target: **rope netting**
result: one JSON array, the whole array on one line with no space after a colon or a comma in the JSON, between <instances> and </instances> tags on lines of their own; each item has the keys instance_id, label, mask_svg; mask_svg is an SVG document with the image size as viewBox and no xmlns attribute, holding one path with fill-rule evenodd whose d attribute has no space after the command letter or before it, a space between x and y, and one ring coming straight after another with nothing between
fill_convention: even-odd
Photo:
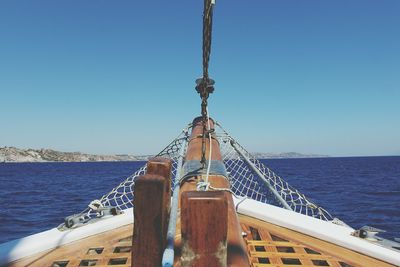
<instances>
[{"instance_id":1,"label":"rope netting","mask_svg":"<svg viewBox=\"0 0 400 267\"><path fill-rule=\"evenodd\" d=\"M231 186L231 191L238 197L245 197L253 199L257 201L291 209L296 212L316 218L329 221L334 219L328 212L311 201L303 194L291 186L284 180L273 172L236 142L222 127L217 124L215 135L220 145L221 155L227 171ZM101 197L98 202L104 207L114 207L121 211L132 207L132 203L134 196L132 189L136 178L146 172L146 164L145 164L108 193ZM185 139L188 140L188 127L173 141L156 156L170 158L173 164L172 169L172 187L176 183L175 179L179 155L179 151ZM83 218L88 219L96 217L99 212L89 207L80 214Z\"/></svg>"},{"instance_id":2,"label":"rope netting","mask_svg":"<svg viewBox=\"0 0 400 267\"><path fill-rule=\"evenodd\" d=\"M139 176L145 174L147 167L146 163L134 173L128 177L122 182L108 193L102 196L99 201L103 207L114 207L120 210L124 210L133 207L132 203L134 196L134 194L132 190L135 182L135 179ZM158 157L164 157L172 159L172 167L173 187L174 185L175 179L179 154L179 150L183 142L187 137L187 132L188 128L187 128L175 139L164 149L155 156ZM94 218L98 215L97 211L89 207L79 214L86 219Z\"/></svg>"},{"instance_id":3,"label":"rope netting","mask_svg":"<svg viewBox=\"0 0 400 267\"><path fill-rule=\"evenodd\" d=\"M282 203L277 199L276 194L273 194L273 190L277 193L292 210L299 213L324 220L332 220L333 218L327 211L311 201L304 195L290 185L247 151L230 136L222 127L218 125L217 137L219 141L221 153L225 166L228 172L232 190L236 196L247 197L261 202L283 207ZM258 170L263 177L254 172L245 159L246 157L257 170ZM272 190L268 188L267 183L272 187Z\"/></svg>"}]
</instances>

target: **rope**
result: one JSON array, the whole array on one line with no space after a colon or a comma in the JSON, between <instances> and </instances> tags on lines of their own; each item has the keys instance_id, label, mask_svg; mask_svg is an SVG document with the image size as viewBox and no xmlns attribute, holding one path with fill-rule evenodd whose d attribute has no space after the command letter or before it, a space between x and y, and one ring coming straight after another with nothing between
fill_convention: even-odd
<instances>
[{"instance_id":1,"label":"rope","mask_svg":"<svg viewBox=\"0 0 400 267\"><path fill-rule=\"evenodd\" d=\"M224 188L214 187L210 185L209 188L210 189L217 191L225 191L231 193L233 196L234 194L234 192L229 188Z\"/></svg>"},{"instance_id":2,"label":"rope","mask_svg":"<svg viewBox=\"0 0 400 267\"><path fill-rule=\"evenodd\" d=\"M207 128L206 130L208 135L209 143L209 151L208 162L206 172L205 180L203 181L199 181L197 184L197 190L200 191L208 191L210 187L211 188L209 180L209 176L211 167L212 147L211 127L208 109L207 107ZM206 153L203 153L203 157L205 154ZM204 135L203 133L203 137L204 139Z\"/></svg>"},{"instance_id":3,"label":"rope","mask_svg":"<svg viewBox=\"0 0 400 267\"><path fill-rule=\"evenodd\" d=\"M211 52L212 29L213 9L215 2L211 0L205 0L204 3L203 24L203 78L207 80L209 78L208 74L209 60Z\"/></svg>"},{"instance_id":4,"label":"rope","mask_svg":"<svg viewBox=\"0 0 400 267\"><path fill-rule=\"evenodd\" d=\"M207 107L207 124L208 128L207 129L209 140L209 151L208 164L206 174L206 178L205 182L208 183L210 170L211 165L212 149L212 140L210 131L211 129L209 114L208 109Z\"/></svg>"},{"instance_id":5,"label":"rope","mask_svg":"<svg viewBox=\"0 0 400 267\"><path fill-rule=\"evenodd\" d=\"M207 118L209 118L207 108L208 103L207 102L210 93L214 92L214 81L209 78L208 70L211 51L212 29L213 6L215 5L215 0L204 0L203 23L203 44L202 48L203 52L203 77L196 80L196 90L199 94L201 98L201 112L203 123L202 155L201 160L202 168L205 169L206 159L205 155L206 149L205 145L206 137L206 130Z\"/></svg>"}]
</instances>

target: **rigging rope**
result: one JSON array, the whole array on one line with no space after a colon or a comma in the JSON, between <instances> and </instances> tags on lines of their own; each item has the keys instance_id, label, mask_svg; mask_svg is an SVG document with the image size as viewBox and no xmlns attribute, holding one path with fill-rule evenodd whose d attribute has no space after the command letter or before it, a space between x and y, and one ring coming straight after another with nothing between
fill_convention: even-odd
<instances>
[{"instance_id":1,"label":"rigging rope","mask_svg":"<svg viewBox=\"0 0 400 267\"><path fill-rule=\"evenodd\" d=\"M201 100L201 111L203 127L202 146L202 153L201 160L202 168L205 169L206 159L205 155L206 151L206 136L210 134L207 130L207 101L209 94L214 91L214 81L209 78L208 70L211 51L212 29L213 6L215 5L215 0L204 0L203 23L203 47L202 45L203 53L203 77L196 80L196 91L200 94Z\"/></svg>"},{"instance_id":2,"label":"rigging rope","mask_svg":"<svg viewBox=\"0 0 400 267\"><path fill-rule=\"evenodd\" d=\"M211 188L209 180L209 176L211 167L212 147L212 138L210 133L211 133L210 129L211 129L209 114L208 109L207 107L207 128L209 144L209 152L208 161L205 179L203 182L203 180L198 182L197 185L197 190L200 191L207 191Z\"/></svg>"},{"instance_id":3,"label":"rigging rope","mask_svg":"<svg viewBox=\"0 0 400 267\"><path fill-rule=\"evenodd\" d=\"M209 142L209 151L208 164L206 173L206 177L205 181L208 185L209 183L209 175L211 166L212 148L212 140L210 132L211 130L210 120L208 111L208 107L207 110L207 123L208 129L207 127ZM208 189L209 185L207 188Z\"/></svg>"},{"instance_id":4,"label":"rigging rope","mask_svg":"<svg viewBox=\"0 0 400 267\"><path fill-rule=\"evenodd\" d=\"M203 78L205 79L209 79L208 74L209 60L211 52L212 27L213 10L213 6L214 4L212 0L205 0L204 3L203 25Z\"/></svg>"}]
</instances>

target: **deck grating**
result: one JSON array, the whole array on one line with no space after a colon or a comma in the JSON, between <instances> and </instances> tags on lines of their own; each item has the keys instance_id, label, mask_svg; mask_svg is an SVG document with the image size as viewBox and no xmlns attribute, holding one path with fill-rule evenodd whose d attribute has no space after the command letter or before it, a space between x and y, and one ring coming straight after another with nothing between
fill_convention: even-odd
<instances>
[{"instance_id":1,"label":"deck grating","mask_svg":"<svg viewBox=\"0 0 400 267\"><path fill-rule=\"evenodd\" d=\"M344 263L332 256L316 250L298 242L296 242L284 236L280 236L279 233L269 231L266 227L257 227L257 225L250 225L247 223L241 223L242 227L246 234L245 239L250 257L252 267L257 267L290 266L329 266L342 267L340 266L354 267L348 263Z\"/></svg>"},{"instance_id":2,"label":"deck grating","mask_svg":"<svg viewBox=\"0 0 400 267\"><path fill-rule=\"evenodd\" d=\"M331 256L315 250L297 242L292 241L276 233L272 233L266 229L259 228L252 226L242 224L243 231L247 233L245 240L251 260L251 266L255 267L292 266L331 266L340 267L342 266L351 267L352 265L340 261ZM92 246L86 249L86 256L90 255L90 258L82 259L78 265L71 265L64 261L60 261L54 262L52 266L57 266L58 263L60 267L95 266L112 266L127 267L131 257L131 246L127 245L132 241L131 235L117 240L109 247Z\"/></svg>"},{"instance_id":3,"label":"deck grating","mask_svg":"<svg viewBox=\"0 0 400 267\"><path fill-rule=\"evenodd\" d=\"M348 267L369 266L369 267L384 266L391 266L387 264L373 259L372 263L365 262L366 258L370 262L370 258L331 244L325 245L320 242L323 242L293 231L248 217L240 216L240 220L243 232L245 233L244 238L247 248L251 267L269 267L300 266L304 267L319 266ZM108 266L125 267L131 267L131 252L133 225L128 225L121 228L81 240L58 248L54 251L34 256L14 263L9 266L14 267L27 266L34 267L72 267L89 266L104 267ZM177 253L179 256L179 242L177 242ZM176 267L180 267L178 255ZM334 250L339 253L334 254Z\"/></svg>"}]
</instances>

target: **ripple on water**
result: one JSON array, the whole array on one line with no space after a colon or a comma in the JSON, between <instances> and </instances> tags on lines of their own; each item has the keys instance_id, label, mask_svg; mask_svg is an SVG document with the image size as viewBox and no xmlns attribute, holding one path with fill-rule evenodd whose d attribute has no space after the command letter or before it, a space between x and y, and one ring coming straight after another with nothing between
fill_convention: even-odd
<instances>
[{"instance_id":1,"label":"ripple on water","mask_svg":"<svg viewBox=\"0 0 400 267\"><path fill-rule=\"evenodd\" d=\"M52 228L62 223L64 217L79 212L88 206L91 200L99 198L109 191L137 169L142 166L144 162L105 162L101 163L42 163L0 164L0 199L2 207L0 211L0 243ZM339 218L355 228L367 225L388 230L382 235L387 238L400 237L400 157L368 157L366 158L331 158L309 159L270 159L263 162L275 172L308 197L326 209L333 215Z\"/></svg>"}]
</instances>

